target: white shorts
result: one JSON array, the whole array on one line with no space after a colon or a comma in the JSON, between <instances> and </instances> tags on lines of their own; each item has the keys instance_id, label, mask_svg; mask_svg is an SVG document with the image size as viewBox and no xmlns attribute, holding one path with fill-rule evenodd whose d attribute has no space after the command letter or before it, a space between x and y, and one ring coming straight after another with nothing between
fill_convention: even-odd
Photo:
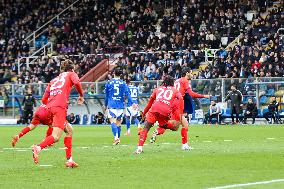
<instances>
[{"instance_id":1,"label":"white shorts","mask_svg":"<svg viewBox=\"0 0 284 189\"><path fill-rule=\"evenodd\" d=\"M133 117L139 116L139 114L138 107L135 111L132 106L129 107L127 107L126 110L126 116Z\"/></svg>"},{"instance_id":2,"label":"white shorts","mask_svg":"<svg viewBox=\"0 0 284 189\"><path fill-rule=\"evenodd\" d=\"M116 118L117 120L121 120L123 115L123 109L109 109L108 112L108 118Z\"/></svg>"}]
</instances>

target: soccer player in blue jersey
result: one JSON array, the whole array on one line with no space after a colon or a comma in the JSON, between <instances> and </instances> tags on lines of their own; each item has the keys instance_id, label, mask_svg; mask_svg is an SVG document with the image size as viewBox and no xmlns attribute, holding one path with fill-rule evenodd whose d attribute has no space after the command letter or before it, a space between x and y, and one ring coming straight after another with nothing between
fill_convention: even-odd
<instances>
[{"instance_id":1,"label":"soccer player in blue jersey","mask_svg":"<svg viewBox=\"0 0 284 189\"><path fill-rule=\"evenodd\" d=\"M139 116L139 110L138 108L134 109L132 106L133 104L137 104L138 106L138 100L139 92L138 87L134 86L129 80L127 81L128 87L128 88L130 92L132 99L132 103L130 102L128 102L126 110L126 124L127 130L125 134L127 136L131 135L130 134L130 130L131 120L133 119L135 123L136 126L138 126L138 132L143 128L141 127L138 118L137 120L137 116Z\"/></svg>"},{"instance_id":2,"label":"soccer player in blue jersey","mask_svg":"<svg viewBox=\"0 0 284 189\"><path fill-rule=\"evenodd\" d=\"M121 125L123 114L123 113L125 106L125 97L127 97L129 103L132 104L133 108L137 108L137 104L133 103L129 89L127 85L124 81L120 79L120 77L122 73L120 69L116 68L114 71L114 78L108 81L105 86L105 91L106 95L105 100L105 108L108 109L108 117L111 124L112 130L114 136L114 140L113 145L116 145L120 143Z\"/></svg>"}]
</instances>

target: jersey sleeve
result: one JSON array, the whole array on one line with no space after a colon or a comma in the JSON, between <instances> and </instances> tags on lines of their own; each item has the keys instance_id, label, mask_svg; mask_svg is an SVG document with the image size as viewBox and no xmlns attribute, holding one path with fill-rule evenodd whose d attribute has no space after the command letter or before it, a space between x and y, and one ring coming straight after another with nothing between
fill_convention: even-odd
<instances>
[{"instance_id":1,"label":"jersey sleeve","mask_svg":"<svg viewBox=\"0 0 284 189\"><path fill-rule=\"evenodd\" d=\"M202 94L196 93L192 91L191 87L188 86L187 91L190 96L194 98L204 98L204 95Z\"/></svg>"},{"instance_id":2,"label":"jersey sleeve","mask_svg":"<svg viewBox=\"0 0 284 189\"><path fill-rule=\"evenodd\" d=\"M184 106L184 102L183 97L180 92L177 91L177 93L176 97L179 101L180 107L181 112L183 112Z\"/></svg>"},{"instance_id":3,"label":"jersey sleeve","mask_svg":"<svg viewBox=\"0 0 284 189\"><path fill-rule=\"evenodd\" d=\"M105 106L107 107L108 106L109 92L108 93L109 89L108 91L109 86L108 81L105 85Z\"/></svg>"},{"instance_id":4,"label":"jersey sleeve","mask_svg":"<svg viewBox=\"0 0 284 189\"><path fill-rule=\"evenodd\" d=\"M48 101L48 99L50 95L50 83L49 83L46 89L42 99L42 103L46 105Z\"/></svg>"},{"instance_id":5,"label":"jersey sleeve","mask_svg":"<svg viewBox=\"0 0 284 189\"><path fill-rule=\"evenodd\" d=\"M146 115L147 111L148 112L156 98L156 89L155 89L152 94L148 103L144 109L143 114L144 115Z\"/></svg>"},{"instance_id":6,"label":"jersey sleeve","mask_svg":"<svg viewBox=\"0 0 284 189\"><path fill-rule=\"evenodd\" d=\"M82 97L83 95L83 91L82 86L79 79L78 75L74 72L72 72L71 77L70 75L71 80L80 96Z\"/></svg>"}]
</instances>

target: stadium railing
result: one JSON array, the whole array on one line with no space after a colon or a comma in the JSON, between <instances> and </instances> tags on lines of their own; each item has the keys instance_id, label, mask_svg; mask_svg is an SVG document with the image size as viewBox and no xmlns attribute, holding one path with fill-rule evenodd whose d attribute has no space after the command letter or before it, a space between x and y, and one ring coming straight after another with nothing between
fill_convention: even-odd
<instances>
[{"instance_id":1,"label":"stadium railing","mask_svg":"<svg viewBox=\"0 0 284 189\"><path fill-rule=\"evenodd\" d=\"M225 103L225 98L230 90L230 86L234 84L238 86L238 90L242 91L243 97L243 103L246 104L249 98L253 98L257 104L258 109L265 109L268 104L269 104L271 96L276 96L277 101L281 103L280 109L284 108L283 104L284 94L284 78L240 78L234 79L228 78L222 78L218 79L205 79L191 80L191 86L194 91L199 93L212 95L212 99L198 99L202 109L206 112L211 100L221 103L225 112L230 110L226 110L229 104ZM24 95L29 87L31 88L35 97L40 101L47 85L46 83L34 83L32 84L6 84L0 85L0 99L4 99L5 105L6 115L18 116L21 112L21 103ZM105 82L89 82L87 83L82 83L87 104L94 104L98 109L104 104L104 90ZM132 83L139 88L140 96L140 101L142 108L146 103L152 91L161 84L161 80L153 80L149 81L137 81ZM70 98L70 102L74 107L75 105L77 94L76 90L72 90Z\"/></svg>"}]
</instances>

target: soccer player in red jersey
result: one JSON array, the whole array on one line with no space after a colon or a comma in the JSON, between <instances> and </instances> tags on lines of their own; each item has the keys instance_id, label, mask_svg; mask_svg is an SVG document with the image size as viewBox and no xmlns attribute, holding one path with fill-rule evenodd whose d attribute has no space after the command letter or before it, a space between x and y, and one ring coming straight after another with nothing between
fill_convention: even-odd
<instances>
[{"instance_id":1,"label":"soccer player in red jersey","mask_svg":"<svg viewBox=\"0 0 284 189\"><path fill-rule=\"evenodd\" d=\"M192 75L192 70L189 68L185 67L182 71L183 77L175 81L174 85L176 89L180 92L183 97L184 97L187 92L192 98L210 98L210 95L204 95L193 92L189 84L189 80L191 79ZM186 115L182 115L182 119L181 121L182 127L181 131L182 143L182 149L185 150L190 150L190 146L188 144L188 126L189 124L185 116ZM164 133L165 132L165 128L161 127L156 128L153 133L150 141L151 143L155 142L157 134L158 135L160 135ZM184 101L184 106L183 110L185 110L184 114L185 113L189 113L185 111L189 108L186 106L191 106L193 105L189 102L185 100Z\"/></svg>"},{"instance_id":2,"label":"soccer player in red jersey","mask_svg":"<svg viewBox=\"0 0 284 189\"><path fill-rule=\"evenodd\" d=\"M173 104L178 104L174 101L179 101L179 107L183 107L183 98L179 91L174 88L174 78L170 76L166 76L161 86L155 89L152 94L148 103L143 112L142 117L144 118L146 114L146 119L143 130L140 132L139 141L137 149L134 153L138 154L142 153L143 149L142 148L147 137L148 132L157 120L161 128L162 127L173 130L177 130L180 124L181 116L181 108L174 108ZM171 114L171 119L170 117Z\"/></svg>"},{"instance_id":3,"label":"soccer player in red jersey","mask_svg":"<svg viewBox=\"0 0 284 189\"><path fill-rule=\"evenodd\" d=\"M65 127L67 113L68 103L70 92L73 86L75 87L80 96L79 96L78 100L78 104L83 104L84 100L82 87L78 76L74 71L74 65L72 61L67 59L67 60L62 61L60 70L61 71L60 75L53 79L48 85L42 100L43 103L46 104L53 118L52 124L53 130L51 135L47 137L38 145L33 145L32 147L34 163L35 161L36 165L39 161L39 152L43 149L53 144L59 140ZM68 143L72 144L72 139Z\"/></svg>"},{"instance_id":4,"label":"soccer player in red jersey","mask_svg":"<svg viewBox=\"0 0 284 189\"><path fill-rule=\"evenodd\" d=\"M36 111L30 124L26 127L17 135L15 135L12 139L12 145L14 148L16 144L19 139L29 132L35 129L39 124L45 125L49 126L48 127L46 134L46 138L52 134L53 128L51 127L52 123L52 117L46 105L42 104ZM78 167L78 164L73 161L72 158L72 141L73 129L70 123L66 122L66 126L64 130L64 131L66 135L64 139L64 141L66 156L67 161L66 164L67 167Z\"/></svg>"}]
</instances>

